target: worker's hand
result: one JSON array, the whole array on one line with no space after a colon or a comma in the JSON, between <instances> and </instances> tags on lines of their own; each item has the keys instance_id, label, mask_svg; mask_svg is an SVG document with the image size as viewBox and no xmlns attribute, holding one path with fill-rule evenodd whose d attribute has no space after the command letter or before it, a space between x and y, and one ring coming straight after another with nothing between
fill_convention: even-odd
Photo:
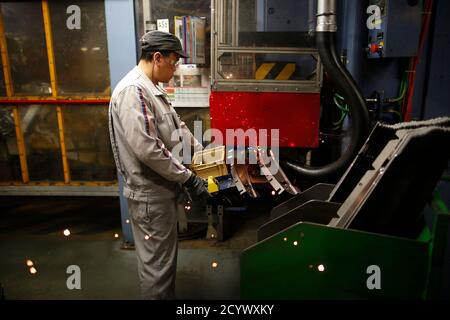
<instances>
[{"instance_id":1,"label":"worker's hand","mask_svg":"<svg viewBox=\"0 0 450 320\"><path fill-rule=\"evenodd\" d=\"M200 177L193 173L192 173L190 177L183 185L191 198L192 201L195 202L201 201L201 202L205 201L210 198L211 198L210 194L208 192L208 182Z\"/></svg>"}]
</instances>

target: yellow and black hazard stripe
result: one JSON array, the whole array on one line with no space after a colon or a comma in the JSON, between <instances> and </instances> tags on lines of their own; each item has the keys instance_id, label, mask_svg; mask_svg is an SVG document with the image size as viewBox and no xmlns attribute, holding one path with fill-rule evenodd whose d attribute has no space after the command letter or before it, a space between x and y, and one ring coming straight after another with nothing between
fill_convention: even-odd
<instances>
[{"instance_id":1,"label":"yellow and black hazard stripe","mask_svg":"<svg viewBox=\"0 0 450 320\"><path fill-rule=\"evenodd\" d=\"M264 62L257 68L255 76L255 80L289 80L295 74L296 70L296 63L288 62Z\"/></svg>"}]
</instances>

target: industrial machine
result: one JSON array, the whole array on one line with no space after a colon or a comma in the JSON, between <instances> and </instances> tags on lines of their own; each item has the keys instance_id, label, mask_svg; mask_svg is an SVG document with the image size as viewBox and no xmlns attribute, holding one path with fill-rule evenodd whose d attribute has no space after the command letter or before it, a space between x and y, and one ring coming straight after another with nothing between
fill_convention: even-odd
<instances>
[{"instance_id":1,"label":"industrial machine","mask_svg":"<svg viewBox=\"0 0 450 320\"><path fill-rule=\"evenodd\" d=\"M299 190L288 177L300 176L307 179L331 179L345 170L368 134L369 126L369 114L362 94L336 54L334 37L314 32L317 8L321 13L327 8L317 5L315 1L228 1L216 0L211 2L211 88L210 101L211 127L222 135L218 146L223 145L220 159L196 163L194 155L193 168L196 173L212 182L219 177L224 181L233 181L226 184L226 188L236 187L241 195L258 198L258 187L269 187L277 195L285 191L293 195L298 194ZM336 109L326 110L324 106L329 102L322 97L335 94L343 101L335 103L343 110ZM319 18L320 28L328 30L329 22ZM344 124L344 120L349 113L351 120ZM338 110L338 120L332 116ZM339 142L329 137L341 137ZM346 101L351 107L341 106ZM197 159L203 159L202 155L197 155ZM324 66L327 72L324 80ZM208 218L210 229L212 220ZM342 137L349 138L346 143Z\"/></svg>"},{"instance_id":2,"label":"industrial machine","mask_svg":"<svg viewBox=\"0 0 450 320\"><path fill-rule=\"evenodd\" d=\"M424 208L450 159L450 117L427 121L415 122L392 126L377 125L351 166L336 185L318 184L271 210L271 220L258 230L258 243L243 252L241 264L241 298L311 299L400 298L410 299L437 298L441 296L443 275L445 271L444 260L450 222L450 214L436 193L433 203L434 212L424 216ZM379 280L372 283L374 273Z\"/></svg>"},{"instance_id":3,"label":"industrial machine","mask_svg":"<svg viewBox=\"0 0 450 320\"><path fill-rule=\"evenodd\" d=\"M282 164L296 174L308 178L330 178L346 168L369 132L369 115L363 96L350 75L341 62L335 50L335 33L314 33L317 3L313 1L254 1L212 1L211 76L212 91L210 97L211 126L224 134L229 130L267 130L269 141L273 130L279 130L279 139L274 147L280 149ZM327 101L322 97L331 95L335 92L352 107L326 111ZM229 146L248 146L253 143L242 140L225 142ZM348 144L339 146L333 138L345 136L349 140ZM352 124L343 129L344 118L349 112ZM327 21L319 21L321 29L326 30L330 27ZM293 159L289 155L297 152ZM337 120L333 117L337 110ZM321 6L318 12L325 10ZM255 144L261 146L260 140ZM334 150L330 152L330 144Z\"/></svg>"},{"instance_id":4,"label":"industrial machine","mask_svg":"<svg viewBox=\"0 0 450 320\"><path fill-rule=\"evenodd\" d=\"M336 50L336 1L309 1L272 3L268 1L212 1L211 126L224 134L229 130L266 130L278 129L280 138L275 146L266 145L267 140L236 139L224 141L227 150L246 150L247 158L255 152L259 171L250 166L231 164L230 169L234 184L241 194L258 197L253 184L259 175L265 177L276 191L279 185L294 196L271 211L271 220L259 228L258 242L241 253L241 297L246 299L349 298L433 298L439 295L450 216L437 199L433 204L441 208L424 218L424 208L450 159L450 141L449 118L390 126L376 124L369 137L374 117L369 115L370 107ZM382 1L382 31L370 31L368 58L413 56L418 52L421 2L406 3L415 39L406 47L399 49L395 40L396 32L392 32L385 19L396 20L392 17L399 8L390 1ZM289 179L295 177L317 181L333 181L340 177L338 184L317 184L306 190L299 190ZM261 153L272 154L271 147L282 152L280 158L263 161ZM278 175L271 174L264 166L275 162ZM335 120L336 109L327 108L330 100L339 108L338 121ZM224 209L221 205L217 215L222 223ZM291 18L288 8L294 8L296 16ZM316 17L317 21L315 31L311 26Z\"/></svg>"}]
</instances>

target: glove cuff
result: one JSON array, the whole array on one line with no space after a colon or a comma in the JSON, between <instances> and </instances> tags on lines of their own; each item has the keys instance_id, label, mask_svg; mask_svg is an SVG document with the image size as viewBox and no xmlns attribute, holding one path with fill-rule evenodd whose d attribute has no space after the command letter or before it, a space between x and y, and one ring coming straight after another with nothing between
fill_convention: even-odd
<instances>
[{"instance_id":1,"label":"glove cuff","mask_svg":"<svg viewBox=\"0 0 450 320\"><path fill-rule=\"evenodd\" d=\"M188 187L192 185L195 180L195 174L192 172L190 172L190 174L188 178L183 184L184 187Z\"/></svg>"}]
</instances>

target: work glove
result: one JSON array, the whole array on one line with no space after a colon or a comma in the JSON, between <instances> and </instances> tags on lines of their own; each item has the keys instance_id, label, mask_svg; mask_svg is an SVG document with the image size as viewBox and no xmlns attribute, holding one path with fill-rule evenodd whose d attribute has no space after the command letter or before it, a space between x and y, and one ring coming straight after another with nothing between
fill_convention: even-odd
<instances>
[{"instance_id":1,"label":"work glove","mask_svg":"<svg viewBox=\"0 0 450 320\"><path fill-rule=\"evenodd\" d=\"M195 174L193 172L190 177L188 179L183 185L185 188L190 197L193 202L204 202L208 199L211 198L210 194L208 192L208 182Z\"/></svg>"}]
</instances>

